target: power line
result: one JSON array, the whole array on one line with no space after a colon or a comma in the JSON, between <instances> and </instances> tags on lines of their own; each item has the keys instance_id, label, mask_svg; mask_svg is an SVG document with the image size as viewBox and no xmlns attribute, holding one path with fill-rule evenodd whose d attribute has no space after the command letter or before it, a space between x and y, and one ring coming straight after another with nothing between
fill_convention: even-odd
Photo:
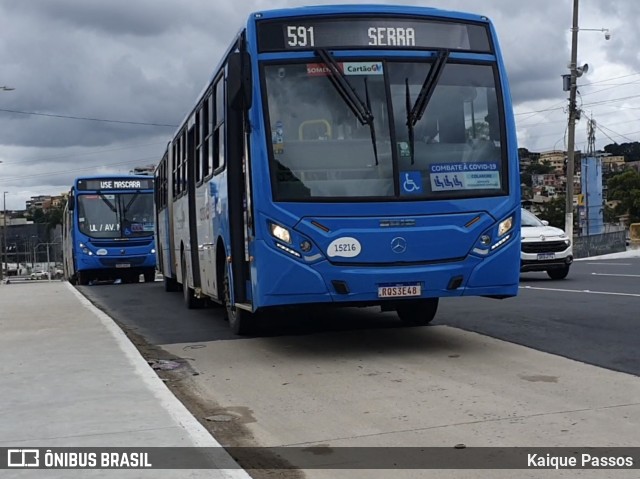
<instances>
[{"instance_id":1,"label":"power line","mask_svg":"<svg viewBox=\"0 0 640 479\"><path fill-rule=\"evenodd\" d=\"M17 110L5 109L0 108L0 111L19 114L40 116L58 118L89 121L112 123L136 125L166 127L177 128L177 125L162 124L154 123L139 122L119 120L104 119L66 115L21 111Z\"/></svg>"},{"instance_id":2,"label":"power line","mask_svg":"<svg viewBox=\"0 0 640 479\"><path fill-rule=\"evenodd\" d=\"M564 100L558 104L560 106L555 105L546 109L531 111L530 112L516 113L515 116L526 115L530 114L534 116L537 114L546 112L551 111L562 110L563 108L561 105L565 102ZM640 75L640 72L635 72L633 73L617 77L610 78L595 82L587 83L579 85L579 87L582 87L594 85L614 80L625 78L632 76ZM601 91L608 90L606 89L593 92L585 93L585 95L597 93ZM637 82L629 82L631 83L621 84L617 86L623 86Z\"/></svg>"},{"instance_id":3,"label":"power line","mask_svg":"<svg viewBox=\"0 0 640 479\"><path fill-rule=\"evenodd\" d=\"M98 154L103 153L130 149L155 145L166 144L166 142L155 142L157 143L152 143L124 146L115 148L99 149L87 152L70 155L64 155L23 160L7 161L3 161L3 165L12 165L17 164L22 165L27 163L42 162L64 159L75 158Z\"/></svg>"},{"instance_id":4,"label":"power line","mask_svg":"<svg viewBox=\"0 0 640 479\"><path fill-rule=\"evenodd\" d=\"M601 125L597 124L596 123L596 128L606 136L609 140L615 144L617 144L617 142L610 137L601 127ZM618 135L621 136L623 135Z\"/></svg>"},{"instance_id":5,"label":"power line","mask_svg":"<svg viewBox=\"0 0 640 479\"><path fill-rule=\"evenodd\" d=\"M640 75L640 72L635 72L633 73L624 75L617 77L610 78L602 80L595 82L586 83L579 86L589 86L602 83L609 81L625 78L632 76L635 76Z\"/></svg>"},{"instance_id":6,"label":"power line","mask_svg":"<svg viewBox=\"0 0 640 479\"><path fill-rule=\"evenodd\" d=\"M121 162L93 166L81 168L77 168L66 170L60 170L53 172L32 174L21 176L7 177L3 177L4 182L41 177L50 177L61 176L70 173L81 171L88 171L95 170L99 168L136 164L141 162L158 160L157 156L156 157L143 158Z\"/></svg>"},{"instance_id":7,"label":"power line","mask_svg":"<svg viewBox=\"0 0 640 479\"><path fill-rule=\"evenodd\" d=\"M635 140L633 140L625 135L637 133L639 132L634 132L623 134L618 133L611 129L603 125L598 125L598 129L604 128L609 131L615 136L618 136L623 138L631 142L635 142ZM615 143L617 143L617 142L609 137L605 132L601 130L605 135L608 138Z\"/></svg>"}]
</instances>

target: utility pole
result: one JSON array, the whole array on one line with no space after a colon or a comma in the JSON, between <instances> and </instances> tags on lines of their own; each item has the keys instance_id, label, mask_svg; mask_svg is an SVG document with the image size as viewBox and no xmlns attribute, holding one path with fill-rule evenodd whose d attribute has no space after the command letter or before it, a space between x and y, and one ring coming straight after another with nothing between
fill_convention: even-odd
<instances>
[{"instance_id":1,"label":"utility pole","mask_svg":"<svg viewBox=\"0 0 640 479\"><path fill-rule=\"evenodd\" d=\"M4 257L4 269L8 277L8 271L7 248L7 225L6 202L6 198L7 190L3 194L3 235Z\"/></svg>"},{"instance_id":2,"label":"utility pole","mask_svg":"<svg viewBox=\"0 0 640 479\"><path fill-rule=\"evenodd\" d=\"M575 164L575 127L577 112L576 102L577 84L577 62L578 34L579 30L578 21L579 16L578 14L579 0L573 0L573 7L572 39L570 67L570 86L569 107L567 159L566 188L565 232L572 242L573 240L573 183Z\"/></svg>"},{"instance_id":3,"label":"utility pole","mask_svg":"<svg viewBox=\"0 0 640 479\"><path fill-rule=\"evenodd\" d=\"M5 191L3 195L3 236L4 256L5 266L4 268L8 277L7 258L7 248L6 237L7 227L6 204L6 196L7 192ZM4 85L0 87L0 91L11 91L15 90L15 88ZM3 270L1 261L0 257L0 281L3 277Z\"/></svg>"}]
</instances>

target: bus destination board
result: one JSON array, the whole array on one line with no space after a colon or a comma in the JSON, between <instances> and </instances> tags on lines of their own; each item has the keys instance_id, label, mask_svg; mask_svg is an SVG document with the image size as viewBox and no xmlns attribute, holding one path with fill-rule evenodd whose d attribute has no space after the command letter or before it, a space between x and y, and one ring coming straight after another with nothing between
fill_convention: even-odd
<instances>
[{"instance_id":1,"label":"bus destination board","mask_svg":"<svg viewBox=\"0 0 640 479\"><path fill-rule=\"evenodd\" d=\"M108 190L144 190L153 189L153 179L127 178L105 178L103 179L79 180L78 183L77 189L81 191L92 191L99 190L103 191Z\"/></svg>"},{"instance_id":2,"label":"bus destination board","mask_svg":"<svg viewBox=\"0 0 640 479\"><path fill-rule=\"evenodd\" d=\"M310 50L322 48L342 49L355 48L448 49L452 50L482 52L487 53L491 51L487 25L482 24L426 19L386 17L356 18L314 18L307 17L275 20L264 20L258 23L258 33L259 51L264 52L295 50Z\"/></svg>"}]
</instances>

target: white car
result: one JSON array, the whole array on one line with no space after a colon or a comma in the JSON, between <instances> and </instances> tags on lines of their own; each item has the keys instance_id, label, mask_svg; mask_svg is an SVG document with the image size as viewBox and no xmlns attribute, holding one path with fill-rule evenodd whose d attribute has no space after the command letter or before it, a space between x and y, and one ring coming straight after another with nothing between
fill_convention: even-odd
<instances>
[{"instance_id":1,"label":"white car","mask_svg":"<svg viewBox=\"0 0 640 479\"><path fill-rule=\"evenodd\" d=\"M570 267L573 261L573 257L571 241L562 229L549 226L549 222L541 220L527 210L522 209L521 234L522 239L521 246L521 272L546 271L549 277L553 279L564 279L568 275Z\"/></svg>"},{"instance_id":2,"label":"white car","mask_svg":"<svg viewBox=\"0 0 640 479\"><path fill-rule=\"evenodd\" d=\"M35 280L48 279L48 273L45 271L36 271L31 273L30 278L31 280Z\"/></svg>"}]
</instances>

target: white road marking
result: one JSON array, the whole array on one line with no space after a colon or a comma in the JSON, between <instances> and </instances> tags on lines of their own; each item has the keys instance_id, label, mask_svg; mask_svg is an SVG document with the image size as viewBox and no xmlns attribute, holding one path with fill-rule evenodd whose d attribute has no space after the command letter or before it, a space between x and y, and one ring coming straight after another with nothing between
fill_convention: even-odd
<instances>
[{"instance_id":1,"label":"white road marking","mask_svg":"<svg viewBox=\"0 0 640 479\"><path fill-rule=\"evenodd\" d=\"M640 275L621 274L610 274L596 273L592 273L592 275L602 276L606 276L625 277L631 277L640 278Z\"/></svg>"},{"instance_id":2,"label":"white road marking","mask_svg":"<svg viewBox=\"0 0 640 479\"><path fill-rule=\"evenodd\" d=\"M603 265L622 266L630 266L633 264L627 263L609 263L599 262L597 263L585 263L588 265Z\"/></svg>"},{"instance_id":3,"label":"white road marking","mask_svg":"<svg viewBox=\"0 0 640 479\"><path fill-rule=\"evenodd\" d=\"M582 290L559 289L551 288L546 288L527 286L520 286L520 289L527 289L549 291L565 292L574 293L582 293L597 294L606 295L623 296L640 297L640 294L625 293L607 292L598 291Z\"/></svg>"}]
</instances>

